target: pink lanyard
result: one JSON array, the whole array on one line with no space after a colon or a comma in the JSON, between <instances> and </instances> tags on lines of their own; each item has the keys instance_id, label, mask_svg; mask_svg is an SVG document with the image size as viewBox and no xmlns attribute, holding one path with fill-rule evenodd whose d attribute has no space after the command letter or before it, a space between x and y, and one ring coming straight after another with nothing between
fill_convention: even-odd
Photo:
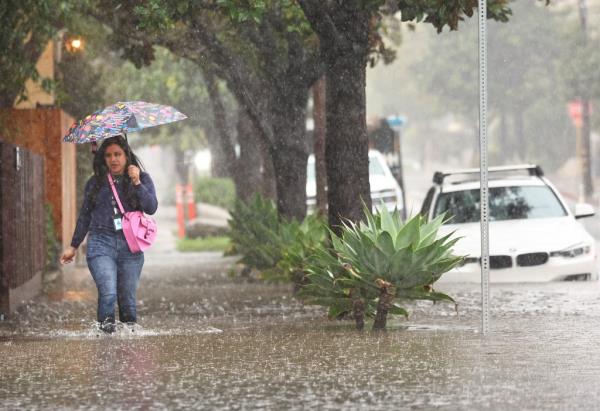
<instances>
[{"instance_id":1,"label":"pink lanyard","mask_svg":"<svg viewBox=\"0 0 600 411\"><path fill-rule=\"evenodd\" d=\"M125 215L125 212L120 200L120 199L113 181L113 179L110 173L110 171L107 175L107 177L111 186L115 199L116 200L119 207L120 211L122 215Z\"/></svg>"}]
</instances>

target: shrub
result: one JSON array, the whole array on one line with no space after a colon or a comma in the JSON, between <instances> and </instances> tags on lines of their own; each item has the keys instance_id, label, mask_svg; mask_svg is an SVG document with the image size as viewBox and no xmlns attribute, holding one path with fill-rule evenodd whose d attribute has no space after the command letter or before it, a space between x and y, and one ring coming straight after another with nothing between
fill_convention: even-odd
<instances>
[{"instance_id":1,"label":"shrub","mask_svg":"<svg viewBox=\"0 0 600 411\"><path fill-rule=\"evenodd\" d=\"M239 253L243 257L238 261L249 267L259 270L263 279L271 281L292 281L296 286L296 290L305 280L305 274L302 269L315 248L322 244L327 237L327 231L323 218L315 216L309 216L301 223L294 221L282 221L279 217L275 206L272 201L263 199L260 195L256 195L250 203L237 202L235 208L230 212L231 218L229 222L232 247L228 253L232 254Z\"/></svg>"},{"instance_id":2,"label":"shrub","mask_svg":"<svg viewBox=\"0 0 600 411\"><path fill-rule=\"evenodd\" d=\"M194 191L195 201L206 203L224 208L228 210L234 208L236 197L235 190L235 186L232 179L228 178L222 178L202 177L194 181Z\"/></svg>"},{"instance_id":3,"label":"shrub","mask_svg":"<svg viewBox=\"0 0 600 411\"><path fill-rule=\"evenodd\" d=\"M312 258L315 252L326 244L328 240L328 234L325 219L317 214L313 214L306 217L304 221L299 225L295 224L283 223L281 227L285 230L294 230L294 233L288 234L286 237L294 236L295 240L285 246L282 251L281 259L278 263L276 272L281 274L284 278L292 281L295 287L294 292L298 292L301 286L307 284L307 278L304 268Z\"/></svg>"},{"instance_id":4,"label":"shrub","mask_svg":"<svg viewBox=\"0 0 600 411\"><path fill-rule=\"evenodd\" d=\"M274 268L281 259L283 244L293 241L294 228L282 230L277 211L272 201L263 199L258 193L248 204L238 200L230 212L231 218L229 222L230 231L229 235L231 239L232 247L227 254L241 254L243 257L238 261L249 267L260 271Z\"/></svg>"},{"instance_id":5,"label":"shrub","mask_svg":"<svg viewBox=\"0 0 600 411\"><path fill-rule=\"evenodd\" d=\"M348 222L343 225L340 237L331 232L332 248L320 247L305 266L308 282L301 290L301 295L309 303L323 305L329 308L329 316L336 317L351 313L359 329L364 328L364 316L375 317L373 330L385 329L388 314L408 315L407 311L399 305L398 301L419 299L435 301L444 300L454 302L451 297L433 290L432 284L445 273L460 263L464 257L452 256L452 247L458 239L451 239L452 234L437 238L437 231L444 221L443 215L428 223L423 216L418 215L403 223L397 210L392 213L384 208L375 215L365 208L366 222L354 223Z\"/></svg>"}]
</instances>

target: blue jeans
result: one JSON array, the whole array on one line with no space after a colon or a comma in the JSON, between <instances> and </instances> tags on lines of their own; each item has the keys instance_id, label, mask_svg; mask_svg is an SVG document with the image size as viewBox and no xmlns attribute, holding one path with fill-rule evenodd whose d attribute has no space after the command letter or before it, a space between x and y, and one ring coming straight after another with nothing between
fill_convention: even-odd
<instances>
[{"instance_id":1,"label":"blue jeans","mask_svg":"<svg viewBox=\"0 0 600 411\"><path fill-rule=\"evenodd\" d=\"M136 292L144 261L144 256L143 252L132 254L129 249L122 230L114 233L90 233L88 238L87 253L87 263L98 290L98 301L97 318L100 323L108 320L114 322L115 316L114 303L118 301L119 311L119 320L123 322L136 322Z\"/></svg>"}]
</instances>

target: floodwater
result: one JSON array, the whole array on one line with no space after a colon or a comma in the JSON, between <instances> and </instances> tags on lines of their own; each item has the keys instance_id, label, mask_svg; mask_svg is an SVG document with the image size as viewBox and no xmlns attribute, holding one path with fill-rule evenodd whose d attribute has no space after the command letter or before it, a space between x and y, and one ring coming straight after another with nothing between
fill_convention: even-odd
<instances>
[{"instance_id":1,"label":"floodwater","mask_svg":"<svg viewBox=\"0 0 600 411\"><path fill-rule=\"evenodd\" d=\"M209 253L169 259L148 260L139 292L139 325L132 328L121 325L114 335L103 335L94 325L96 291L85 269L80 268L67 272L63 281L50 287L46 296L25 304L11 320L0 323L0 409L388 409L599 409L600 354L600 285L596 282L500 285L491 287L491 335L484 337L480 334L480 292L478 284L447 284L444 289L458 300L458 314L452 304L409 303L410 320L394 319L387 333L355 332L351 322L326 320L322 308L303 306L290 297L289 287L230 277L227 273L234 261Z\"/></svg>"}]
</instances>

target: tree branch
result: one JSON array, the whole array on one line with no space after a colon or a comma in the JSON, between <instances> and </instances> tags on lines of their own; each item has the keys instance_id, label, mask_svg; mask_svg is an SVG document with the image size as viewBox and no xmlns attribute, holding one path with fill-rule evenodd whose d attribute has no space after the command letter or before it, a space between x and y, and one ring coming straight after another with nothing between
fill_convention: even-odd
<instances>
[{"instance_id":1,"label":"tree branch","mask_svg":"<svg viewBox=\"0 0 600 411\"><path fill-rule=\"evenodd\" d=\"M325 3L321 0L297 0L307 19L310 23L314 31L318 33L323 48L328 49L332 48L344 41L329 13L329 9ZM327 44L323 44L323 40L327 39Z\"/></svg>"},{"instance_id":2,"label":"tree branch","mask_svg":"<svg viewBox=\"0 0 600 411\"><path fill-rule=\"evenodd\" d=\"M268 85L255 76L251 76L252 72L240 58L229 51L217 38L214 32L210 30L203 30L195 18L192 24L192 33L195 38L206 47L207 54L210 54L211 59L216 65L220 67L223 75L234 87L230 87L230 91L235 95L239 102L247 108L250 115L255 122L262 136L269 145L274 142L273 128L264 120L265 109L258 104L253 96L260 95L262 90L268 89Z\"/></svg>"}]
</instances>

